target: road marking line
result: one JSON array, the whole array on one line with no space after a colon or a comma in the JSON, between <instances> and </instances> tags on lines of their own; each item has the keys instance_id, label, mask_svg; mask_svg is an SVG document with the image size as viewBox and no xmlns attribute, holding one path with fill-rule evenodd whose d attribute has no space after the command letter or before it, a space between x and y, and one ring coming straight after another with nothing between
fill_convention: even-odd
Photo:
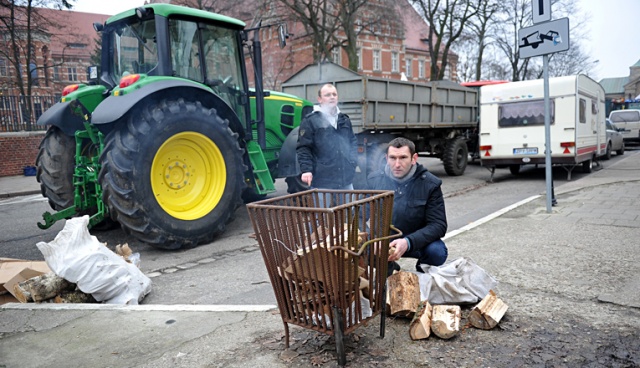
<instances>
[{"instance_id":1,"label":"road marking line","mask_svg":"<svg viewBox=\"0 0 640 368\"><path fill-rule=\"evenodd\" d=\"M197 312L263 312L277 309L277 305L119 305L115 304L83 303L68 304L56 303L8 303L0 306L0 309L41 310L39 309L56 310L115 310L138 311L174 311Z\"/></svg>"},{"instance_id":2,"label":"road marking line","mask_svg":"<svg viewBox=\"0 0 640 368\"><path fill-rule=\"evenodd\" d=\"M480 219L462 227L453 231L447 233L441 240L445 240L452 237L481 225L497 217L518 207L536 199L542 196L540 195L537 195L530 197L495 212Z\"/></svg>"}]
</instances>

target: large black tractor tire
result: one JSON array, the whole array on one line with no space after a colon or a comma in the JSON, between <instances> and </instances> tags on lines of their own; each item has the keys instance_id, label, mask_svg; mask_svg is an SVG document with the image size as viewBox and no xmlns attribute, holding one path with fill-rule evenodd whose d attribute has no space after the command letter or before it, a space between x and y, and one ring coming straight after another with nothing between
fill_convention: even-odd
<instances>
[{"instance_id":1,"label":"large black tractor tire","mask_svg":"<svg viewBox=\"0 0 640 368\"><path fill-rule=\"evenodd\" d=\"M443 156L443 162L446 173L450 176L462 176L467 166L468 158L468 150L466 142L464 138L458 137L447 142Z\"/></svg>"},{"instance_id":2,"label":"large black tractor tire","mask_svg":"<svg viewBox=\"0 0 640 368\"><path fill-rule=\"evenodd\" d=\"M209 241L222 232L238 206L242 205L241 194L245 186L244 177L243 151L238 142L238 135L229 128L228 120L223 120L214 109L205 108L200 103L178 100L162 100L158 105L149 105L132 114L127 123L114 129L106 138L105 148L100 160L102 167L100 178L105 199L112 217L120 223L125 232L157 248L166 249L190 248Z\"/></svg>"},{"instance_id":3,"label":"large black tractor tire","mask_svg":"<svg viewBox=\"0 0 640 368\"><path fill-rule=\"evenodd\" d=\"M73 178L75 163L75 138L64 134L59 128L52 126L48 130L39 147L39 151L36 160L37 171L36 172L36 178L40 185L42 195L47 198L51 208L57 211L70 207L74 204L74 191Z\"/></svg>"}]
</instances>

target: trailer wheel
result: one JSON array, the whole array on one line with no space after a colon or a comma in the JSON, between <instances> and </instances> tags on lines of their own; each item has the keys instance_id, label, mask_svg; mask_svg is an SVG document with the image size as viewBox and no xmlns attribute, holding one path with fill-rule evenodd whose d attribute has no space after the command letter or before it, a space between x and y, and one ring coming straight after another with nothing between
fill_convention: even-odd
<instances>
[{"instance_id":1,"label":"trailer wheel","mask_svg":"<svg viewBox=\"0 0 640 368\"><path fill-rule=\"evenodd\" d=\"M42 195L47 198L51 208L57 211L70 207L74 204L74 191L73 178L75 163L75 138L64 134L59 128L53 126L49 128L39 146L39 151L36 160L37 171L36 178L40 185Z\"/></svg>"},{"instance_id":2,"label":"trailer wheel","mask_svg":"<svg viewBox=\"0 0 640 368\"><path fill-rule=\"evenodd\" d=\"M468 150L465 139L461 137L459 137L448 141L443 157L444 166L446 173L450 176L458 176L463 175L467 165L468 159Z\"/></svg>"},{"instance_id":3,"label":"trailer wheel","mask_svg":"<svg viewBox=\"0 0 640 368\"><path fill-rule=\"evenodd\" d=\"M287 183L287 192L291 194L294 194L303 191L307 190L310 188L306 183L301 180L301 174L298 175L285 178L285 182Z\"/></svg>"},{"instance_id":4,"label":"trailer wheel","mask_svg":"<svg viewBox=\"0 0 640 368\"><path fill-rule=\"evenodd\" d=\"M243 152L238 143L238 135L230 130L228 121L221 118L214 109L204 108L202 104L181 100L163 100L157 105L144 106L131 116L127 123L114 129L106 138L105 149L100 160L102 167L100 178L109 211L127 233L157 248L172 249L192 247L211 240L225 229L226 224L241 203L241 194L244 187L244 175Z\"/></svg>"},{"instance_id":5,"label":"trailer wheel","mask_svg":"<svg viewBox=\"0 0 640 368\"><path fill-rule=\"evenodd\" d=\"M593 163L592 159L588 159L582 163L582 172L585 173L592 173Z\"/></svg>"},{"instance_id":6,"label":"trailer wheel","mask_svg":"<svg viewBox=\"0 0 640 368\"><path fill-rule=\"evenodd\" d=\"M521 165L509 165L509 169L511 174L514 175L518 175L520 173Z\"/></svg>"}]
</instances>

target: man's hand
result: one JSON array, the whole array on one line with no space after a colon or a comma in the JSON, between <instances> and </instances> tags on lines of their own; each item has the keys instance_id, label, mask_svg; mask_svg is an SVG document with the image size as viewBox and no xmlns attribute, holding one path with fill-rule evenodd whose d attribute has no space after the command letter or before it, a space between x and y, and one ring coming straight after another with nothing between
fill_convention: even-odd
<instances>
[{"instance_id":1,"label":"man's hand","mask_svg":"<svg viewBox=\"0 0 640 368\"><path fill-rule=\"evenodd\" d=\"M310 172L306 172L302 174L301 179L304 182L308 185L311 186L312 178L313 178L313 174Z\"/></svg>"},{"instance_id":2,"label":"man's hand","mask_svg":"<svg viewBox=\"0 0 640 368\"><path fill-rule=\"evenodd\" d=\"M389 262L398 261L407 250L408 249L408 245L406 239L402 238L400 239L396 239L392 241L389 245L390 247L390 251L394 250L395 248L395 252L390 252L388 259Z\"/></svg>"}]
</instances>

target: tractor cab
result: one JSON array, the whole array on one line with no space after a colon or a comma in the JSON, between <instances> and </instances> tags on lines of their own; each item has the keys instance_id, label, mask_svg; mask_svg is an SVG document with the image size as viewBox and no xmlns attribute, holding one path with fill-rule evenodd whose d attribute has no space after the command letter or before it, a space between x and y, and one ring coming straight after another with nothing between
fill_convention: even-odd
<instances>
[{"instance_id":1,"label":"tractor cab","mask_svg":"<svg viewBox=\"0 0 640 368\"><path fill-rule=\"evenodd\" d=\"M311 103L297 97L263 90L260 27L246 29L243 21L214 13L168 4L149 4L117 15L93 26L101 35L101 64L96 83L67 86L63 92L61 101L43 114L37 124L51 126L39 147L36 178L55 213L45 212L40 228L48 228L58 220L84 214L90 215L89 227L117 222L129 234L144 242L163 249L187 248L210 241L224 231L234 212L243 202L275 191L274 181L280 174L279 155L284 142L311 108ZM250 89L245 60L251 60L255 87ZM279 27L280 43L283 47L286 30Z\"/></svg>"}]
</instances>

